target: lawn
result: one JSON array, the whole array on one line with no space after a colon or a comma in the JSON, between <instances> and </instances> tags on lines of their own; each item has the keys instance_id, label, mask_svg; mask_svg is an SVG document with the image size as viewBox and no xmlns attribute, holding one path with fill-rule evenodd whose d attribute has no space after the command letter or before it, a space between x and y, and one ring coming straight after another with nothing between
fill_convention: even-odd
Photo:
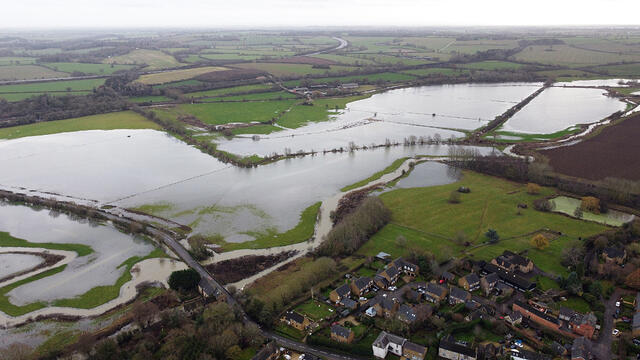
<instances>
[{"instance_id":1,"label":"lawn","mask_svg":"<svg viewBox=\"0 0 640 360\"><path fill-rule=\"evenodd\" d=\"M310 300L296 307L294 310L303 315L305 315L315 321L319 321L324 319L332 315L334 313L330 309L332 310L332 308L326 304L318 301Z\"/></svg>"},{"instance_id":2,"label":"lawn","mask_svg":"<svg viewBox=\"0 0 640 360\"><path fill-rule=\"evenodd\" d=\"M277 117L284 111L285 111L295 104L295 100L286 100L282 101L244 102L213 103L180 105L172 110L193 115L203 122L212 125L218 125L230 123L268 122Z\"/></svg>"},{"instance_id":3,"label":"lawn","mask_svg":"<svg viewBox=\"0 0 640 360\"><path fill-rule=\"evenodd\" d=\"M318 213L321 203L318 202L305 209L300 216L299 223L293 228L280 234L274 229L268 229L262 232L250 232L246 234L256 237L255 240L246 242L236 243L221 243L223 251L229 251L241 249L258 249L289 245L302 242L310 239L313 235Z\"/></svg>"},{"instance_id":4,"label":"lawn","mask_svg":"<svg viewBox=\"0 0 640 360\"><path fill-rule=\"evenodd\" d=\"M380 171L365 179L350 185L342 188L341 191L344 192L363 186L371 182L380 178L386 174L391 173L398 169L409 157L404 157L402 158L396 159L393 163L386 168Z\"/></svg>"},{"instance_id":5,"label":"lawn","mask_svg":"<svg viewBox=\"0 0 640 360\"><path fill-rule=\"evenodd\" d=\"M113 63L116 64L130 64L139 65L146 64L145 70L151 70L176 67L183 65L172 56L157 50L138 49L132 51L128 54L112 57L105 60L102 62L109 64Z\"/></svg>"},{"instance_id":6,"label":"lawn","mask_svg":"<svg viewBox=\"0 0 640 360\"><path fill-rule=\"evenodd\" d=\"M294 339L292 340L298 341L302 340L304 338L305 334L298 330L281 322L278 322L274 329L276 333L277 333L287 338Z\"/></svg>"},{"instance_id":7,"label":"lawn","mask_svg":"<svg viewBox=\"0 0 640 360\"><path fill-rule=\"evenodd\" d=\"M0 139L12 139L24 137L69 132L89 130L135 129L161 129L160 126L148 120L142 116L131 111L117 112L63 120L43 122L0 129Z\"/></svg>"},{"instance_id":8,"label":"lawn","mask_svg":"<svg viewBox=\"0 0 640 360\"><path fill-rule=\"evenodd\" d=\"M119 70L128 70L133 68L133 65L100 64L88 63L64 62L56 62L54 63L45 63L40 64L55 71L67 72L65 73L79 72L87 74L102 75L110 75Z\"/></svg>"},{"instance_id":9,"label":"lawn","mask_svg":"<svg viewBox=\"0 0 640 360\"><path fill-rule=\"evenodd\" d=\"M576 296L572 296L567 299L567 301L557 302L556 305L569 308L573 310L584 314L590 312L591 312L591 308L589 304L583 299Z\"/></svg>"},{"instance_id":10,"label":"lawn","mask_svg":"<svg viewBox=\"0 0 640 360\"><path fill-rule=\"evenodd\" d=\"M303 126L308 122L319 122L329 120L329 116L332 114L331 110L335 111L335 109L344 109L348 103L369 97L369 95L364 96L356 96L337 98L325 98L314 100L313 106L298 104L294 105L291 110L284 114L278 121L279 125L289 128L297 128Z\"/></svg>"},{"instance_id":11,"label":"lawn","mask_svg":"<svg viewBox=\"0 0 640 360\"><path fill-rule=\"evenodd\" d=\"M227 68L210 66L209 67L205 67L185 69L161 72L157 73L143 75L135 81L147 85L155 85L168 83L191 79L197 76L212 72L228 70Z\"/></svg>"},{"instance_id":12,"label":"lawn","mask_svg":"<svg viewBox=\"0 0 640 360\"><path fill-rule=\"evenodd\" d=\"M0 66L0 80L4 81L15 80L26 80L39 79L58 78L69 77L70 74L63 72L58 72L41 66L33 65L10 65L6 66Z\"/></svg>"},{"instance_id":13,"label":"lawn","mask_svg":"<svg viewBox=\"0 0 640 360\"><path fill-rule=\"evenodd\" d=\"M555 189L543 188L540 195L530 195L526 193L524 184L515 183L498 178L465 171L462 180L452 184L430 187L392 190L379 196L392 212L392 221L359 250L360 254L373 256L380 251L385 251L394 257L407 255L415 251L430 251L442 260L452 256L460 255L462 248L451 241L458 232L463 232L470 243L478 245L486 242L485 233L489 228L496 229L502 240L492 245L485 245L465 251L473 258L487 260L499 254L506 249L517 251L529 250L528 256L543 270L562 274L566 271L560 264L559 258L563 247L568 241L597 234L607 228L602 225L570 218L557 214L540 212L533 209L532 203L536 199L553 193ZM562 236L552 240L549 248L542 250L532 249L529 243L532 233L545 228L563 232ZM462 195L460 204L452 204L448 202L449 194L462 185L471 188L471 193ZM396 245L396 237L402 234L407 240L406 245L401 247ZM519 203L528 204L528 209L517 209Z\"/></svg>"}]
</instances>

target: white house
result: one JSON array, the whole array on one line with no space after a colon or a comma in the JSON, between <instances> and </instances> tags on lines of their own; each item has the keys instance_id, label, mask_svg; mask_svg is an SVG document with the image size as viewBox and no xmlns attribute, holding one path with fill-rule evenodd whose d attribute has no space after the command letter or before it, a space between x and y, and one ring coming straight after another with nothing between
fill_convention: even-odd
<instances>
[{"instance_id":1,"label":"white house","mask_svg":"<svg viewBox=\"0 0 640 360\"><path fill-rule=\"evenodd\" d=\"M390 351L393 355L402 356L403 352L403 346L407 340L401 337L382 331L372 345L372 349L375 357L384 359Z\"/></svg>"}]
</instances>

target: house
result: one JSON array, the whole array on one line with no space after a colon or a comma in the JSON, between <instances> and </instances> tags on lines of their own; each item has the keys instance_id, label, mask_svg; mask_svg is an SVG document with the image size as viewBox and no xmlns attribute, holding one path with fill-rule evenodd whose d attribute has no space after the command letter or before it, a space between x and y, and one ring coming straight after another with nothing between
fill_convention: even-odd
<instances>
[{"instance_id":1,"label":"house","mask_svg":"<svg viewBox=\"0 0 640 360\"><path fill-rule=\"evenodd\" d=\"M457 287L452 287L449 296L449 304L454 305L452 304L457 304L464 303L470 300L472 295L468 292Z\"/></svg>"},{"instance_id":2,"label":"house","mask_svg":"<svg viewBox=\"0 0 640 360\"><path fill-rule=\"evenodd\" d=\"M602 254L603 259L608 263L614 263L620 265L624 264L626 260L627 256L626 250L614 247L607 247L603 249Z\"/></svg>"},{"instance_id":3,"label":"house","mask_svg":"<svg viewBox=\"0 0 640 360\"><path fill-rule=\"evenodd\" d=\"M398 309L398 303L397 301L384 297L379 302L376 308L378 315L388 318L392 317Z\"/></svg>"},{"instance_id":4,"label":"house","mask_svg":"<svg viewBox=\"0 0 640 360\"><path fill-rule=\"evenodd\" d=\"M597 323L597 318L593 313L583 314L576 313L570 318L569 325L572 332L578 335L586 337L589 339L592 339L595 332L596 327Z\"/></svg>"},{"instance_id":5,"label":"house","mask_svg":"<svg viewBox=\"0 0 640 360\"><path fill-rule=\"evenodd\" d=\"M535 282L532 282L517 274L513 271L509 271L499 266L492 263L486 263L482 265L482 269L486 274L492 273L496 273L502 282L512 287L517 290L524 292L533 290L536 286Z\"/></svg>"},{"instance_id":6,"label":"house","mask_svg":"<svg viewBox=\"0 0 640 360\"><path fill-rule=\"evenodd\" d=\"M274 343L276 342L270 342L264 346L252 359L253 360L275 360L279 358L280 354L279 347Z\"/></svg>"},{"instance_id":7,"label":"house","mask_svg":"<svg viewBox=\"0 0 640 360\"><path fill-rule=\"evenodd\" d=\"M399 270L398 269L393 263L391 263L384 269L378 272L377 275L387 280L387 282L391 285L395 284L397 281L400 274Z\"/></svg>"},{"instance_id":8,"label":"house","mask_svg":"<svg viewBox=\"0 0 640 360\"><path fill-rule=\"evenodd\" d=\"M374 280L369 277L361 277L359 278L354 280L351 284L351 290L353 294L359 297L364 295L372 287L374 283L373 281Z\"/></svg>"},{"instance_id":9,"label":"house","mask_svg":"<svg viewBox=\"0 0 640 360\"><path fill-rule=\"evenodd\" d=\"M331 328L331 339L337 342L345 343L349 343L353 342L354 338L354 332L349 329L344 327L340 325L332 325Z\"/></svg>"},{"instance_id":10,"label":"house","mask_svg":"<svg viewBox=\"0 0 640 360\"><path fill-rule=\"evenodd\" d=\"M480 288L480 279L475 273L471 273L459 279L458 284L460 286L466 290L472 292Z\"/></svg>"},{"instance_id":11,"label":"house","mask_svg":"<svg viewBox=\"0 0 640 360\"><path fill-rule=\"evenodd\" d=\"M349 285L348 284L344 284L339 287L335 289L330 293L329 297L332 302L337 303L342 299L344 298L348 298L351 294L351 290Z\"/></svg>"},{"instance_id":12,"label":"house","mask_svg":"<svg viewBox=\"0 0 640 360\"><path fill-rule=\"evenodd\" d=\"M561 307L559 311L558 319L565 321L569 321L572 319L571 318L577 313L573 310L565 307Z\"/></svg>"},{"instance_id":13,"label":"house","mask_svg":"<svg viewBox=\"0 0 640 360\"><path fill-rule=\"evenodd\" d=\"M593 358L592 351L592 344L590 340L584 337L579 337L573 341L571 349L571 360L590 360Z\"/></svg>"},{"instance_id":14,"label":"house","mask_svg":"<svg viewBox=\"0 0 640 360\"><path fill-rule=\"evenodd\" d=\"M453 338L447 337L440 341L438 355L443 358L453 360L477 360L477 351L463 345L456 343Z\"/></svg>"},{"instance_id":15,"label":"house","mask_svg":"<svg viewBox=\"0 0 640 360\"><path fill-rule=\"evenodd\" d=\"M408 324L412 324L413 323L417 320L417 316L414 310L411 306L404 304L403 304L398 308L397 315L397 316L399 320Z\"/></svg>"},{"instance_id":16,"label":"house","mask_svg":"<svg viewBox=\"0 0 640 360\"><path fill-rule=\"evenodd\" d=\"M481 278L480 282L480 286L486 296L488 296L495 287L499 280L499 276L495 273L491 273Z\"/></svg>"},{"instance_id":17,"label":"house","mask_svg":"<svg viewBox=\"0 0 640 360\"><path fill-rule=\"evenodd\" d=\"M419 269L418 265L416 265L405 260L401 258L396 258L392 263L398 270L399 271L407 275L412 277L416 277L419 273Z\"/></svg>"},{"instance_id":18,"label":"house","mask_svg":"<svg viewBox=\"0 0 640 360\"><path fill-rule=\"evenodd\" d=\"M404 345L407 339L382 331L376 339L372 344L372 348L374 356L378 358L384 359L390 351L393 355L402 356L403 345Z\"/></svg>"},{"instance_id":19,"label":"house","mask_svg":"<svg viewBox=\"0 0 640 360\"><path fill-rule=\"evenodd\" d=\"M441 276L441 280L443 280L443 282L452 283L455 279L455 275L449 272L445 271L444 271Z\"/></svg>"},{"instance_id":20,"label":"house","mask_svg":"<svg viewBox=\"0 0 640 360\"><path fill-rule=\"evenodd\" d=\"M406 341L403 347L403 352L401 360L423 360L427 353L427 348L423 346L407 341Z\"/></svg>"},{"instance_id":21,"label":"house","mask_svg":"<svg viewBox=\"0 0 640 360\"><path fill-rule=\"evenodd\" d=\"M387 289L390 285L389 281L385 278L377 274L374 277L374 283L378 288L383 289Z\"/></svg>"},{"instance_id":22,"label":"house","mask_svg":"<svg viewBox=\"0 0 640 360\"><path fill-rule=\"evenodd\" d=\"M500 281L496 284L495 289L499 295L505 297L511 296L513 294L514 288L501 281Z\"/></svg>"},{"instance_id":23,"label":"house","mask_svg":"<svg viewBox=\"0 0 640 360\"><path fill-rule=\"evenodd\" d=\"M518 311L513 311L513 312L505 316L505 321L514 326L521 323L523 318L521 313Z\"/></svg>"},{"instance_id":24,"label":"house","mask_svg":"<svg viewBox=\"0 0 640 360\"><path fill-rule=\"evenodd\" d=\"M422 294L414 290L409 290L404 293L404 297L407 301L412 303L416 303L420 302L421 298L422 298Z\"/></svg>"},{"instance_id":25,"label":"house","mask_svg":"<svg viewBox=\"0 0 640 360\"><path fill-rule=\"evenodd\" d=\"M214 301L221 297L222 294L220 290L214 286L203 277L198 284L198 291L203 298L207 301Z\"/></svg>"},{"instance_id":26,"label":"house","mask_svg":"<svg viewBox=\"0 0 640 360\"><path fill-rule=\"evenodd\" d=\"M511 353L510 359L515 360L552 360L552 357L547 355L534 352L525 350L517 349L519 350L512 350Z\"/></svg>"},{"instance_id":27,"label":"house","mask_svg":"<svg viewBox=\"0 0 640 360\"><path fill-rule=\"evenodd\" d=\"M528 319L542 326L556 331L560 331L561 323L558 319L554 317L536 309L528 304L522 302L516 299L512 306L512 310L520 312L524 318Z\"/></svg>"},{"instance_id":28,"label":"house","mask_svg":"<svg viewBox=\"0 0 640 360\"><path fill-rule=\"evenodd\" d=\"M354 310L357 308L358 304L357 302L349 298L344 298L339 301L339 304L350 310Z\"/></svg>"},{"instance_id":29,"label":"house","mask_svg":"<svg viewBox=\"0 0 640 360\"><path fill-rule=\"evenodd\" d=\"M377 314L376 308L372 306L365 311L365 314L370 317L375 317Z\"/></svg>"},{"instance_id":30,"label":"house","mask_svg":"<svg viewBox=\"0 0 640 360\"><path fill-rule=\"evenodd\" d=\"M432 302L438 302L443 301L446 297L448 293L448 289L444 287L433 283L428 283L425 289L425 295L428 295L426 299Z\"/></svg>"},{"instance_id":31,"label":"house","mask_svg":"<svg viewBox=\"0 0 640 360\"><path fill-rule=\"evenodd\" d=\"M309 319L298 313L293 311L290 311L285 313L281 321L285 322L288 325L300 331L304 331L310 324Z\"/></svg>"},{"instance_id":32,"label":"house","mask_svg":"<svg viewBox=\"0 0 640 360\"><path fill-rule=\"evenodd\" d=\"M511 272L514 271L519 271L526 274L532 271L534 267L534 263L529 259L517 254L507 250L505 250L502 255L499 256L492 260L491 263L503 269Z\"/></svg>"}]
</instances>

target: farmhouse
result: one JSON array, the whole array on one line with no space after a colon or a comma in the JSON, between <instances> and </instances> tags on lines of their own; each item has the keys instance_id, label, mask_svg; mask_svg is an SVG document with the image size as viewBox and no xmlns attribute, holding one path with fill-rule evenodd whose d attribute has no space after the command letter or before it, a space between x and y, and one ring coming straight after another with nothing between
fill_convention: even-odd
<instances>
[{"instance_id":1,"label":"farmhouse","mask_svg":"<svg viewBox=\"0 0 640 360\"><path fill-rule=\"evenodd\" d=\"M477 360L477 351L460 344L456 343L454 339L450 337L447 337L440 341L438 355L443 358L453 360Z\"/></svg>"},{"instance_id":2,"label":"farmhouse","mask_svg":"<svg viewBox=\"0 0 640 360\"><path fill-rule=\"evenodd\" d=\"M331 339L337 342L346 343L351 343L354 339L354 334L351 330L340 325L332 325L331 328Z\"/></svg>"},{"instance_id":3,"label":"farmhouse","mask_svg":"<svg viewBox=\"0 0 640 360\"><path fill-rule=\"evenodd\" d=\"M329 297L332 302L337 303L342 299L350 296L351 294L350 286L348 284L344 284L339 287L335 289L330 293Z\"/></svg>"},{"instance_id":4,"label":"farmhouse","mask_svg":"<svg viewBox=\"0 0 640 360\"><path fill-rule=\"evenodd\" d=\"M468 291L472 292L480 288L480 278L474 273L472 273L459 279L458 284L463 288Z\"/></svg>"},{"instance_id":5,"label":"farmhouse","mask_svg":"<svg viewBox=\"0 0 640 360\"><path fill-rule=\"evenodd\" d=\"M288 325L298 330L303 331L310 325L310 321L302 315L294 311L290 311L285 313L281 321L285 322Z\"/></svg>"}]
</instances>

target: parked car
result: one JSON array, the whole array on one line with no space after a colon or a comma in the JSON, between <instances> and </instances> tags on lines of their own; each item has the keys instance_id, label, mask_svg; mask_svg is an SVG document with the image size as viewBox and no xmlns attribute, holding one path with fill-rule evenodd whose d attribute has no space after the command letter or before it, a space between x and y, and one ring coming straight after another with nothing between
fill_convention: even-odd
<instances>
[{"instance_id":1,"label":"parked car","mask_svg":"<svg viewBox=\"0 0 640 360\"><path fill-rule=\"evenodd\" d=\"M635 338L632 340L634 345L639 346L640 346L640 339Z\"/></svg>"},{"instance_id":2,"label":"parked car","mask_svg":"<svg viewBox=\"0 0 640 360\"><path fill-rule=\"evenodd\" d=\"M619 330L614 328L612 331L612 335L617 337L618 336L620 335L620 331Z\"/></svg>"},{"instance_id":3,"label":"parked car","mask_svg":"<svg viewBox=\"0 0 640 360\"><path fill-rule=\"evenodd\" d=\"M523 346L523 344L522 340L521 340L518 339L514 341L514 345L520 348L524 347Z\"/></svg>"},{"instance_id":4,"label":"parked car","mask_svg":"<svg viewBox=\"0 0 640 360\"><path fill-rule=\"evenodd\" d=\"M620 301L616 301L615 305L618 309L621 305L621 302Z\"/></svg>"},{"instance_id":5,"label":"parked car","mask_svg":"<svg viewBox=\"0 0 640 360\"><path fill-rule=\"evenodd\" d=\"M632 322L631 321L631 318L624 316L622 318L623 322L628 323Z\"/></svg>"},{"instance_id":6,"label":"parked car","mask_svg":"<svg viewBox=\"0 0 640 360\"><path fill-rule=\"evenodd\" d=\"M396 286L392 286L387 289L390 291L396 291L397 289L397 287Z\"/></svg>"}]
</instances>

